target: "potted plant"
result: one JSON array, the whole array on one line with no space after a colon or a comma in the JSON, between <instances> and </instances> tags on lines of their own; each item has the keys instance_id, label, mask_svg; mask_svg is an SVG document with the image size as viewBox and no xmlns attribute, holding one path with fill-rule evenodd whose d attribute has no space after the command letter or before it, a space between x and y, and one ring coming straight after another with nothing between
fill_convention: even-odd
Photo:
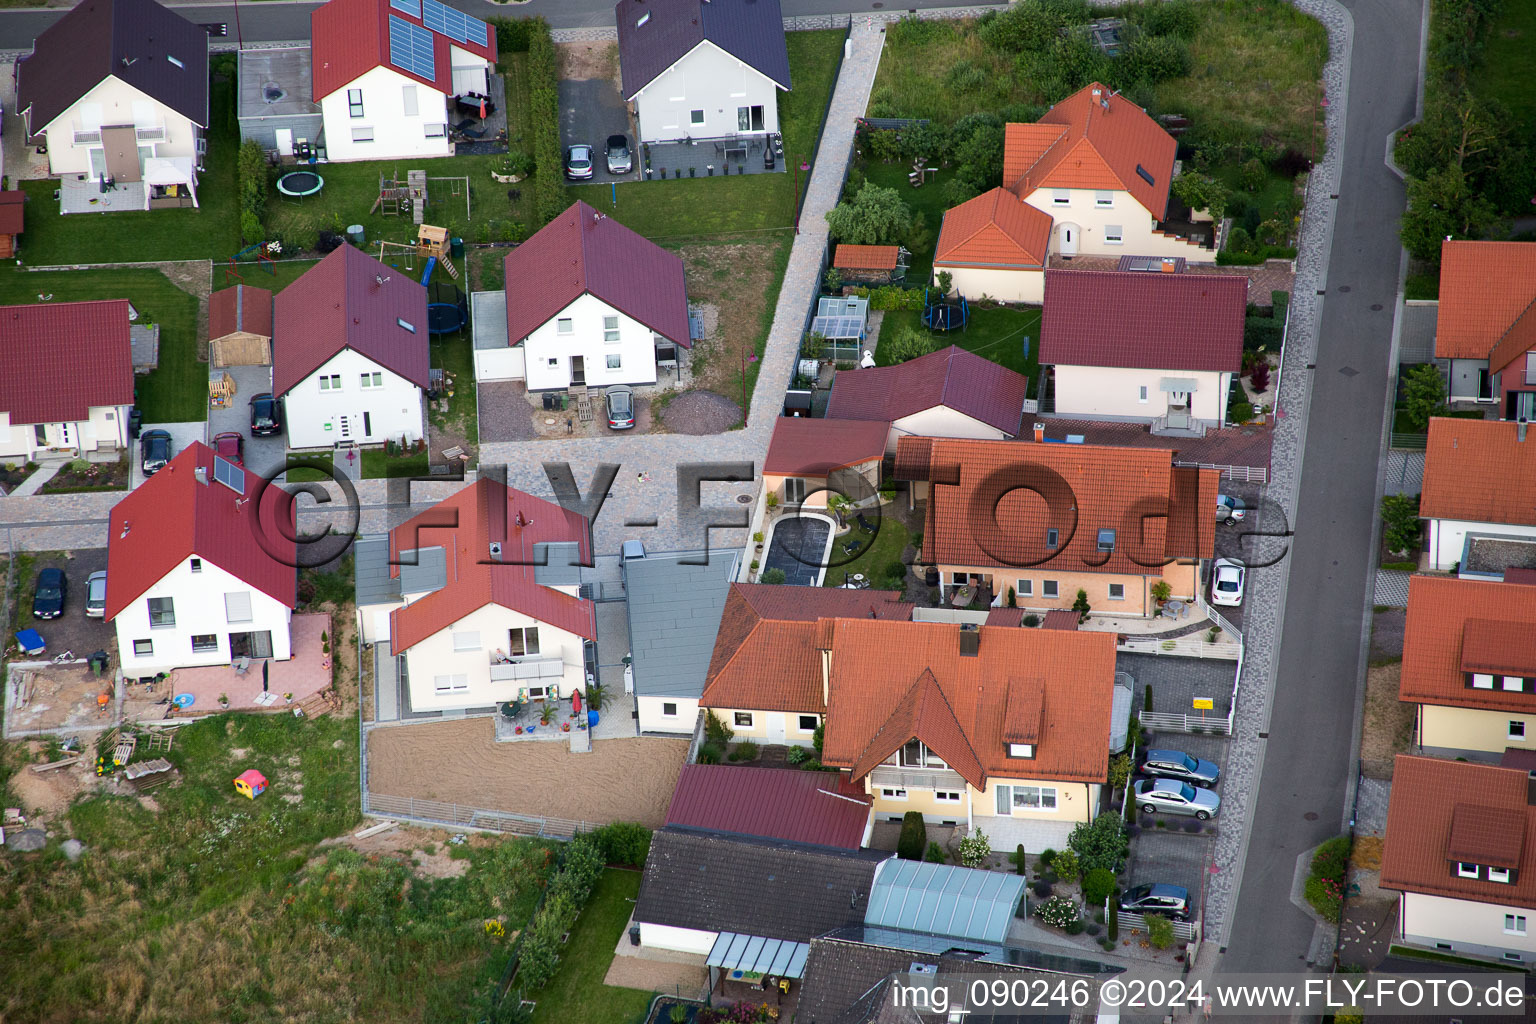
<instances>
[{"instance_id":1,"label":"potted plant","mask_svg":"<svg viewBox=\"0 0 1536 1024\"><path fill-rule=\"evenodd\" d=\"M229 699L226 693L221 693L218 698L218 701L221 707L227 709L229 705Z\"/></svg>"},{"instance_id":2,"label":"potted plant","mask_svg":"<svg viewBox=\"0 0 1536 1024\"><path fill-rule=\"evenodd\" d=\"M763 532L759 531L753 533L753 539L755 546L755 552L760 555L762 553L764 545L764 536Z\"/></svg>"},{"instance_id":3,"label":"potted plant","mask_svg":"<svg viewBox=\"0 0 1536 1024\"><path fill-rule=\"evenodd\" d=\"M546 701L541 710L540 720L542 725L549 725L554 719L557 713L557 708L554 703Z\"/></svg>"}]
</instances>

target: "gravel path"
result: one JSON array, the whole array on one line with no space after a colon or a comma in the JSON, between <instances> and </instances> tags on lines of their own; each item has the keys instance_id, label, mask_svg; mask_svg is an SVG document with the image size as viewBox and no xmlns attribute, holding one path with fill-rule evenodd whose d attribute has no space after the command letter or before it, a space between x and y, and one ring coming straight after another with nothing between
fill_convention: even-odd
<instances>
[{"instance_id":1,"label":"gravel path","mask_svg":"<svg viewBox=\"0 0 1536 1024\"><path fill-rule=\"evenodd\" d=\"M738 403L714 392L703 390L694 390L679 394L669 402L661 418L665 427L673 433L696 435L718 434L727 430L741 421L742 415Z\"/></svg>"}]
</instances>

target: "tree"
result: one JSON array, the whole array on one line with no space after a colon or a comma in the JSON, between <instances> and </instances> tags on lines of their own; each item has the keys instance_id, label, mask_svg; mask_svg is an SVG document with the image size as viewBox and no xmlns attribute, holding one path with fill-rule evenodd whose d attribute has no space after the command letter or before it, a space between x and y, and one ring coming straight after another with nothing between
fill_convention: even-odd
<instances>
[{"instance_id":1,"label":"tree","mask_svg":"<svg viewBox=\"0 0 1536 1024\"><path fill-rule=\"evenodd\" d=\"M1101 814L1093 821L1078 824L1069 836L1068 845L1077 854L1081 868L1085 871L1101 868L1114 872L1121 866L1128 850L1128 840L1120 816L1112 811Z\"/></svg>"},{"instance_id":2,"label":"tree","mask_svg":"<svg viewBox=\"0 0 1536 1024\"><path fill-rule=\"evenodd\" d=\"M1382 512L1385 545L1389 552L1406 554L1417 544L1420 536L1419 501L1418 496L1388 495L1382 499Z\"/></svg>"},{"instance_id":3,"label":"tree","mask_svg":"<svg viewBox=\"0 0 1536 1024\"><path fill-rule=\"evenodd\" d=\"M1080 617L1080 623L1085 621L1090 615L1092 610L1088 600L1086 589L1079 589L1075 600L1072 609L1078 613Z\"/></svg>"},{"instance_id":4,"label":"tree","mask_svg":"<svg viewBox=\"0 0 1536 1024\"><path fill-rule=\"evenodd\" d=\"M1407 186L1408 208L1402 219L1401 237L1404 246L1414 258L1438 265L1442 241L1447 238L1475 238L1484 234L1498 218L1492 203L1473 186L1462 169L1453 165L1432 170L1422 179L1410 179Z\"/></svg>"},{"instance_id":5,"label":"tree","mask_svg":"<svg viewBox=\"0 0 1536 1024\"><path fill-rule=\"evenodd\" d=\"M1411 432L1421 432L1427 429L1429 420L1443 411L1446 394L1445 381L1434 364L1421 364L1408 371L1404 378L1404 391L1402 415L1405 424Z\"/></svg>"},{"instance_id":6,"label":"tree","mask_svg":"<svg viewBox=\"0 0 1536 1024\"><path fill-rule=\"evenodd\" d=\"M926 851L928 841L922 812L910 811L903 816L902 826L898 837L897 856L905 860L922 860Z\"/></svg>"},{"instance_id":7,"label":"tree","mask_svg":"<svg viewBox=\"0 0 1536 1024\"><path fill-rule=\"evenodd\" d=\"M844 200L825 215L830 232L841 241L850 244L895 244L913 229L913 212L896 190L866 182L851 201Z\"/></svg>"},{"instance_id":8,"label":"tree","mask_svg":"<svg viewBox=\"0 0 1536 1024\"><path fill-rule=\"evenodd\" d=\"M955 133L958 140L954 152L954 158L958 166L957 177L979 193L997 185L1001 181L1003 168L1004 129L1000 120L991 115L974 115L958 124Z\"/></svg>"},{"instance_id":9,"label":"tree","mask_svg":"<svg viewBox=\"0 0 1536 1024\"><path fill-rule=\"evenodd\" d=\"M1206 211L1214 218L1221 218L1225 211L1229 198L1229 192L1222 183L1205 175L1186 173L1174 179L1170 189L1176 197L1193 211Z\"/></svg>"},{"instance_id":10,"label":"tree","mask_svg":"<svg viewBox=\"0 0 1536 1024\"><path fill-rule=\"evenodd\" d=\"M1113 893L1116 886L1116 877L1113 871L1100 867L1087 871L1083 878L1082 887L1083 899L1088 906L1102 908L1105 902Z\"/></svg>"},{"instance_id":11,"label":"tree","mask_svg":"<svg viewBox=\"0 0 1536 1024\"><path fill-rule=\"evenodd\" d=\"M948 295L952 289L953 283L953 278L951 273L947 271L939 271L936 275L936 284L941 294Z\"/></svg>"}]
</instances>

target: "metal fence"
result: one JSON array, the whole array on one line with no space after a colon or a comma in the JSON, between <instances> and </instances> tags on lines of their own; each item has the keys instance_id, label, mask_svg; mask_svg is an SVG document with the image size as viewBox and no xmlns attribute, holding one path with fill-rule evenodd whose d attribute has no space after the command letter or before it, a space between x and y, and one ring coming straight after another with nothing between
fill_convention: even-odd
<instances>
[{"instance_id":1,"label":"metal fence","mask_svg":"<svg viewBox=\"0 0 1536 1024\"><path fill-rule=\"evenodd\" d=\"M1183 714L1143 712L1138 715L1139 722L1144 726L1152 729L1177 731L1187 733L1209 733L1221 735L1231 735L1231 724L1229 718L1224 716L1203 717Z\"/></svg>"},{"instance_id":2,"label":"metal fence","mask_svg":"<svg viewBox=\"0 0 1536 1024\"><path fill-rule=\"evenodd\" d=\"M1268 467L1256 467L1176 461L1172 464L1177 467L1219 471L1224 479L1264 484L1268 484L1269 472Z\"/></svg>"},{"instance_id":3,"label":"metal fence","mask_svg":"<svg viewBox=\"0 0 1536 1024\"><path fill-rule=\"evenodd\" d=\"M1117 912L1118 924L1121 930L1130 929L1143 932L1148 931L1146 915L1123 912ZM1193 922L1170 920L1175 938L1184 942L1198 941L1198 926Z\"/></svg>"},{"instance_id":4,"label":"metal fence","mask_svg":"<svg viewBox=\"0 0 1536 1024\"><path fill-rule=\"evenodd\" d=\"M1144 637L1124 634L1117 645L1119 651L1127 653L1169 655L1207 659L1237 660L1241 653L1241 644L1227 641L1207 642L1203 633L1174 638Z\"/></svg>"},{"instance_id":5,"label":"metal fence","mask_svg":"<svg viewBox=\"0 0 1536 1024\"><path fill-rule=\"evenodd\" d=\"M362 811L365 815L410 820L427 824L452 826L476 830L563 840L568 840L578 833L595 830L601 824L567 819L527 815L410 797L398 797L371 793L364 790Z\"/></svg>"},{"instance_id":6,"label":"metal fence","mask_svg":"<svg viewBox=\"0 0 1536 1024\"><path fill-rule=\"evenodd\" d=\"M1427 434L1407 433L1392 431L1389 436L1389 447L1396 450L1409 451L1421 451L1426 449L1427 443Z\"/></svg>"}]
</instances>

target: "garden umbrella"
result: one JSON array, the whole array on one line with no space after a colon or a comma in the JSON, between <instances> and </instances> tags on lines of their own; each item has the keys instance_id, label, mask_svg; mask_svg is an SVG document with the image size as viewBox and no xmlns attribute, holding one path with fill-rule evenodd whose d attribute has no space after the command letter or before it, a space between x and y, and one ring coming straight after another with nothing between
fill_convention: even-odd
<instances>
[{"instance_id":1,"label":"garden umbrella","mask_svg":"<svg viewBox=\"0 0 1536 1024\"><path fill-rule=\"evenodd\" d=\"M263 692L268 692L269 661L265 660L263 662Z\"/></svg>"}]
</instances>

